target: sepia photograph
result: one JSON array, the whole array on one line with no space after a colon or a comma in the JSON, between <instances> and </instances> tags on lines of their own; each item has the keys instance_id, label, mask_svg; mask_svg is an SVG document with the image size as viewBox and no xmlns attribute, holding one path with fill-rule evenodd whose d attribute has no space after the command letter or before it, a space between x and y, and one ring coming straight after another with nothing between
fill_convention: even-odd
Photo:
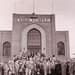
<instances>
[{"instance_id":1,"label":"sepia photograph","mask_svg":"<svg viewBox=\"0 0 75 75\"><path fill-rule=\"evenodd\" d=\"M75 24L75 1L73 0L5 0L0 0L0 75L75 75Z\"/></svg>"}]
</instances>

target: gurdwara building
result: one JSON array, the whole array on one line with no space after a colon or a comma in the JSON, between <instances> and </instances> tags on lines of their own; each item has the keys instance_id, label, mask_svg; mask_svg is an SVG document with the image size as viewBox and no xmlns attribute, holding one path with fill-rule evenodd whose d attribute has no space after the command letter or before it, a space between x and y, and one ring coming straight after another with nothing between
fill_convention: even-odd
<instances>
[{"instance_id":1,"label":"gurdwara building","mask_svg":"<svg viewBox=\"0 0 75 75\"><path fill-rule=\"evenodd\" d=\"M0 60L4 62L7 62L12 56L17 55L22 51L27 52L32 52L34 53L39 52L45 54L46 56L50 56L55 55L58 59L62 60L67 59L69 59L70 56L69 51L69 32L67 31L56 31L55 22L55 15L53 14L48 15L50 14L13 14L13 27L12 31L0 31Z\"/></svg>"}]
</instances>

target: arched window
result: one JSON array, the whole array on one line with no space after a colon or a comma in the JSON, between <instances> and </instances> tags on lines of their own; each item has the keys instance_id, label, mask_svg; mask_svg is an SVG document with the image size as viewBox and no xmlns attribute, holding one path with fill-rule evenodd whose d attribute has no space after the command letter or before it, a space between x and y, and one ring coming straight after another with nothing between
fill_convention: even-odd
<instances>
[{"instance_id":1,"label":"arched window","mask_svg":"<svg viewBox=\"0 0 75 75\"><path fill-rule=\"evenodd\" d=\"M9 57L10 55L11 57L11 43L7 41L3 43L3 56Z\"/></svg>"},{"instance_id":2,"label":"arched window","mask_svg":"<svg viewBox=\"0 0 75 75\"><path fill-rule=\"evenodd\" d=\"M59 41L57 44L57 51L58 55L65 55L65 45L63 41Z\"/></svg>"},{"instance_id":3,"label":"arched window","mask_svg":"<svg viewBox=\"0 0 75 75\"><path fill-rule=\"evenodd\" d=\"M40 31L34 28L32 29L28 32L27 39L27 49L31 52L35 52L33 53L37 52L40 52L41 50L41 35Z\"/></svg>"}]
</instances>

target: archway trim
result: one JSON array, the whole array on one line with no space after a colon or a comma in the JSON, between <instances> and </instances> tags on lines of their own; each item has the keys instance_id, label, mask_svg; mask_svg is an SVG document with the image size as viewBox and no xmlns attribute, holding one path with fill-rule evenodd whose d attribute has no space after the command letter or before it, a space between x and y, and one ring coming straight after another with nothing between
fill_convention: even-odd
<instances>
[{"instance_id":1,"label":"archway trim","mask_svg":"<svg viewBox=\"0 0 75 75\"><path fill-rule=\"evenodd\" d=\"M40 31L41 33L41 37L42 45L41 49L42 47L42 53L46 54L46 35L44 29L38 25L34 24L28 26L23 30L22 35L22 44L21 48L22 46L22 51L27 52L27 34L30 30L34 28Z\"/></svg>"}]
</instances>

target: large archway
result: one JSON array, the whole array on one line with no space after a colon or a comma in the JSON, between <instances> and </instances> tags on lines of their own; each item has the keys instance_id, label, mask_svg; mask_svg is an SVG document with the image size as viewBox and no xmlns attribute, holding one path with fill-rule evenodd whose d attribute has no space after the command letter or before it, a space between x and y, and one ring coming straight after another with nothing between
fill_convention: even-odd
<instances>
[{"instance_id":1,"label":"large archway","mask_svg":"<svg viewBox=\"0 0 75 75\"><path fill-rule=\"evenodd\" d=\"M33 24L28 26L23 30L22 35L22 50L26 52L27 52L28 48L29 48L28 45L28 40L27 42L28 38L28 37L27 37L29 32L33 31L31 32L33 33L29 33L31 34L28 36L31 36L33 34L33 35L36 36L36 35L34 35L35 33L37 33L38 36L39 35L38 39L39 37L38 41L39 40L40 43L37 42L37 43L35 44L40 45L39 48L36 49L41 49L41 52L45 54L46 54L46 37L44 29L39 26L40 25ZM34 32L35 32L34 34L33 32ZM37 41L33 41L35 42ZM35 37L32 37L33 38ZM35 38L37 39L36 37ZM34 43L33 42L33 44L34 44ZM41 47L40 48L40 46L41 46Z\"/></svg>"},{"instance_id":2,"label":"large archway","mask_svg":"<svg viewBox=\"0 0 75 75\"><path fill-rule=\"evenodd\" d=\"M41 44L42 46L41 41L41 32L35 28L31 29L27 34L27 50L32 53L35 53L40 52L41 54Z\"/></svg>"}]
</instances>

